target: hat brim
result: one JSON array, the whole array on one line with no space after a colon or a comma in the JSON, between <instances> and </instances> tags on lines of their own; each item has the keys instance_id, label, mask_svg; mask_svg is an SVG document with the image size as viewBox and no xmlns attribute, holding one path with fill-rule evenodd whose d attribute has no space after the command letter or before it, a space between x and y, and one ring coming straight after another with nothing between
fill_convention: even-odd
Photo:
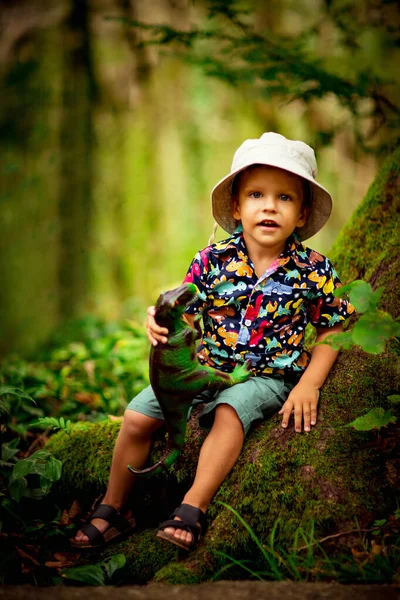
<instances>
[{"instance_id":1,"label":"hat brim","mask_svg":"<svg viewBox=\"0 0 400 600\"><path fill-rule=\"evenodd\" d=\"M294 161L287 157L278 156L267 161L257 159L255 162L250 162L239 169L220 180L213 189L211 194L213 215L215 220L223 229L229 233L233 233L237 227L239 223L232 215L232 183L236 175L250 166L256 164L276 167L297 175L310 182L312 191L312 196L307 220L304 226L296 228L296 232L300 239L304 240L309 238L316 234L325 224L329 219L332 209L332 199L330 194L323 186L318 183L304 170Z\"/></svg>"}]
</instances>

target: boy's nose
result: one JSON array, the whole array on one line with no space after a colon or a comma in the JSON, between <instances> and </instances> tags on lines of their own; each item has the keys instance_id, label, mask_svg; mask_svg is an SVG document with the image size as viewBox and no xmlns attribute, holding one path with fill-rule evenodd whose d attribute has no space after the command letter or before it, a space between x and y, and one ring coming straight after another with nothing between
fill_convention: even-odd
<instances>
[{"instance_id":1,"label":"boy's nose","mask_svg":"<svg viewBox=\"0 0 400 600\"><path fill-rule=\"evenodd\" d=\"M264 199L264 203L263 210L269 212L275 212L276 210L276 201L274 197L269 195L266 195Z\"/></svg>"}]
</instances>

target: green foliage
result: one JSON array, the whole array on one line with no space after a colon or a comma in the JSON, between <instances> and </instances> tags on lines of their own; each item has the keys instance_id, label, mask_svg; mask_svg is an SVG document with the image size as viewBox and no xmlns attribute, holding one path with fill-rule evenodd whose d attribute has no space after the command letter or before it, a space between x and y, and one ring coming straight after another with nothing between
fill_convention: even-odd
<instances>
[{"instance_id":1,"label":"green foliage","mask_svg":"<svg viewBox=\"0 0 400 600\"><path fill-rule=\"evenodd\" d=\"M106 420L108 413L122 413L129 399L146 385L148 368L146 339L143 330L133 322L109 323L90 317L63 327L47 347L37 353L35 362L13 356L1 364L0 377L1 459L0 464L0 526L6 534L16 532L30 540L40 537L41 543L50 538L71 535L73 525L61 523L61 512L54 504L49 511L42 509L44 499L61 476L63 463L46 449L33 449L46 440L50 430L59 431L69 436L73 419L93 421ZM101 564L65 571L62 581L71 580L100 585L110 582L114 571L122 566L122 558L114 557ZM32 443L33 428L44 430ZM32 522L32 511L37 517Z\"/></svg>"},{"instance_id":2,"label":"green foliage","mask_svg":"<svg viewBox=\"0 0 400 600\"><path fill-rule=\"evenodd\" d=\"M61 571L62 577L67 580L71 580L80 582L86 585L92 585L97 586L110 585L114 583L112 580L115 572L125 566L126 560L124 554L117 554L93 565L84 565L65 569Z\"/></svg>"},{"instance_id":3,"label":"green foliage","mask_svg":"<svg viewBox=\"0 0 400 600\"><path fill-rule=\"evenodd\" d=\"M61 478L62 463L47 451L39 450L25 458L18 458L20 438L14 437L5 442L4 437L17 429L7 422L7 418L14 417L21 400L29 400L35 403L31 397L20 389L9 386L0 386L0 394L5 396L1 406L2 412L0 479L1 483L0 490L0 529L7 518L10 523L10 515L18 524L23 524L23 518L19 511L18 504L23 497L37 500L48 494L53 483ZM11 399L13 396L17 398L17 402L13 404Z\"/></svg>"},{"instance_id":4,"label":"green foliage","mask_svg":"<svg viewBox=\"0 0 400 600\"><path fill-rule=\"evenodd\" d=\"M11 410L11 404L14 400L13 406L14 412L19 408L17 407L21 404L21 400L26 399L30 401L34 404L36 404L32 397L26 393L22 390L18 388L7 385L0 385L0 411L0 415L1 421L4 421L4 417L9 417ZM15 402L15 398L18 398L17 402ZM5 396L3 399L1 396Z\"/></svg>"},{"instance_id":5,"label":"green foliage","mask_svg":"<svg viewBox=\"0 0 400 600\"><path fill-rule=\"evenodd\" d=\"M36 361L30 361L14 356L4 360L0 369L0 393L7 394L6 398L13 392L18 399L12 403L16 423L9 426L24 438L32 424L32 416L35 423L64 429L62 418L66 427L69 419L75 419L97 421L105 419L107 414L119 415L123 412L129 400L148 384L148 345L143 328L130 321L107 323L98 318L89 317L67 326L57 334L47 347L38 352ZM22 401L27 398L35 403L34 407ZM5 409L9 410L10 403L8 399ZM57 421L42 421L49 417Z\"/></svg>"},{"instance_id":6,"label":"green foliage","mask_svg":"<svg viewBox=\"0 0 400 600\"><path fill-rule=\"evenodd\" d=\"M351 283L336 289L334 293L335 297L343 297L344 294L348 294L352 303L360 315L353 328L335 335L329 336L322 342L331 345L334 349L349 348L358 344L365 352L372 354L378 354L384 351L387 341L400 335L400 319L393 319L389 313L379 310L378 305L384 290L383 286L374 291L370 284L362 280L356 280ZM389 410L385 411L382 407L372 409L364 415L353 420L348 426L360 431L370 431L374 429L380 429L392 423L396 423L397 419ZM387 398L394 404L399 401L397 395L392 395Z\"/></svg>"},{"instance_id":7,"label":"green foliage","mask_svg":"<svg viewBox=\"0 0 400 600\"><path fill-rule=\"evenodd\" d=\"M347 425L352 427L358 431L369 431L375 429L379 429L388 425L391 423L396 423L397 419L395 416L393 416L390 410L386 411L381 407L371 409L368 413L356 419Z\"/></svg>"},{"instance_id":8,"label":"green foliage","mask_svg":"<svg viewBox=\"0 0 400 600\"><path fill-rule=\"evenodd\" d=\"M357 140L362 145L366 145L382 127L398 136L400 113L388 60L386 70L379 68L374 54L368 51L368 44L385 39L385 50L391 49L396 53L397 35L385 13L385 7L379 7L382 14L378 19L368 11L368 17L358 4L334 0L320 4L318 11L311 12L306 4L296 7L302 22L301 31L295 26L292 31L273 24L265 11L256 3L249 3L247 9L243 11L243 3L236 1L226 3L208 0L201 3L205 8L207 19L202 28L197 25L180 29L164 24L151 24L125 18L116 18L125 25L139 30L137 46L156 45L167 47L191 64L199 65L207 75L215 77L233 86L247 86L253 98L255 93L269 101L276 98L289 102L297 100L309 103L327 96L335 96L352 116ZM326 144L339 129L348 127L348 120L344 119L320 133ZM336 44L323 45L327 27ZM285 21L285 5L280 11L274 10ZM369 100L370 107L366 110L365 100ZM365 120L370 124L369 128L365 127ZM290 4L290 11L296 10Z\"/></svg>"},{"instance_id":9,"label":"green foliage","mask_svg":"<svg viewBox=\"0 0 400 600\"><path fill-rule=\"evenodd\" d=\"M361 315L352 329L338 334L329 336L322 342L331 345L334 349L349 348L353 345L360 345L364 351L371 354L377 354L383 352L386 344L389 339L396 337L400 335L400 319L393 319L389 313L377 309L378 304L383 292L383 288L379 288L374 292L370 284L361 280L356 280L349 284L336 289L334 293L335 297L343 297L344 294L348 293L352 304Z\"/></svg>"},{"instance_id":10,"label":"green foliage","mask_svg":"<svg viewBox=\"0 0 400 600\"><path fill-rule=\"evenodd\" d=\"M289 549L285 549L275 542L280 523L279 519L276 520L270 534L268 544L263 544L253 530L235 509L227 504L218 502L230 511L244 528L257 548L250 559L236 559L223 552L216 552L226 563L213 575L212 580L221 579L221 575L232 569L237 573L244 571L247 577L263 580L275 580L280 581L289 579L296 581L335 580L343 583L352 582L382 582L389 581L396 576L398 561L400 557L399 546L398 528L393 526L385 519L375 520L372 535L386 539L387 547L382 540L382 545L377 545L377 542L366 544L360 532L360 551L355 550L351 555L340 555L329 557L323 548L322 541L315 540L315 528L312 520L307 527L298 526L294 534L293 543ZM388 556L389 547L393 556Z\"/></svg>"},{"instance_id":11,"label":"green foliage","mask_svg":"<svg viewBox=\"0 0 400 600\"><path fill-rule=\"evenodd\" d=\"M60 430L69 435L72 425L71 418L94 421L106 419L108 413L122 413L128 400L147 384L147 345L143 331L134 322L116 323L106 323L90 317L62 329L48 347L39 352L37 362L31 362L13 356L1 364L0 377L1 457L0 466L0 522L13 530L19 530L30 536L39 533L48 536L57 534L61 531L58 522L48 523L38 520L32 526L26 521L24 500L37 501L48 495L53 484L61 478L62 462L45 449L31 453L36 443L27 448L27 440L31 438L33 427L47 430L39 438L47 436L49 430Z\"/></svg>"},{"instance_id":12,"label":"green foliage","mask_svg":"<svg viewBox=\"0 0 400 600\"><path fill-rule=\"evenodd\" d=\"M370 284L362 280L356 280L349 284L342 287L335 291L334 296L339 297L344 293L349 293L353 305L359 313L365 313L376 310L380 298L383 292L383 288L380 288L373 292Z\"/></svg>"},{"instance_id":13,"label":"green foliage","mask_svg":"<svg viewBox=\"0 0 400 600\"><path fill-rule=\"evenodd\" d=\"M389 401L390 402L394 404L399 404L400 402L400 395L396 394L392 395L389 395L387 398Z\"/></svg>"},{"instance_id":14,"label":"green foliage","mask_svg":"<svg viewBox=\"0 0 400 600\"><path fill-rule=\"evenodd\" d=\"M273 550L275 532L278 525L278 521L276 521L270 535L270 545L267 547L262 544L251 528L234 508L223 502L219 501L218 504L220 504L232 512L239 521L244 527L257 546L258 549L269 570L265 571L261 574L257 573L250 569L243 563L232 558L231 558L223 553L219 552L220 555L231 560L232 564L238 565L239 564L252 575L262 580L264 576L277 580L282 580L281 569L280 571L281 562ZM214 576L215 580L220 575L221 571L220 571ZM226 566L222 569L225 570Z\"/></svg>"},{"instance_id":15,"label":"green foliage","mask_svg":"<svg viewBox=\"0 0 400 600\"><path fill-rule=\"evenodd\" d=\"M15 438L4 442L4 435L7 430L7 419L14 415L22 400L29 400L35 404L34 400L26 393L20 389L11 386L3 385L0 388L0 396L6 397L1 400L0 409L2 417L0 474L2 483L1 516L4 517L4 511L14 513L16 509L13 505L12 500L19 502L23 496L33 498L38 498L48 493L53 482L59 479L61 475L61 462L54 458L48 451L39 451L25 459L17 459L19 439ZM37 475L39 480L29 486L30 475ZM9 428L15 429L8 423ZM13 402L16 397L17 401Z\"/></svg>"},{"instance_id":16,"label":"green foliage","mask_svg":"<svg viewBox=\"0 0 400 600\"><path fill-rule=\"evenodd\" d=\"M18 446L17 448L19 442L18 438L13 438L9 443L4 442L1 447L1 466L13 466L13 462L9 462L14 459L15 456L18 452Z\"/></svg>"},{"instance_id":17,"label":"green foliage","mask_svg":"<svg viewBox=\"0 0 400 600\"><path fill-rule=\"evenodd\" d=\"M44 450L39 450L30 456L29 458L21 459L14 465L9 478L9 489L11 498L18 503L23 496L35 499L40 499L50 491L52 483L60 479L62 468L62 463L48 452ZM38 484L29 487L28 480L30 475L36 475L40 477L34 479Z\"/></svg>"},{"instance_id":18,"label":"green foliage","mask_svg":"<svg viewBox=\"0 0 400 600\"><path fill-rule=\"evenodd\" d=\"M65 421L64 417L60 417L60 419L53 417L40 417L36 422L32 422L30 426L34 427L38 425L43 427L43 428L56 430L60 429L64 431L69 434L70 427L72 423L69 419Z\"/></svg>"}]
</instances>

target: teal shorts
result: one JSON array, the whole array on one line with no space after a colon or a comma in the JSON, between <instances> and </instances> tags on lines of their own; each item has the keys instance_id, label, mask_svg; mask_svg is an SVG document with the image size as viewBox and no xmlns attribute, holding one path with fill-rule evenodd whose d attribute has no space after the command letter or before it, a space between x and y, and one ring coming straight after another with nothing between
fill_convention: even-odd
<instances>
[{"instance_id":1,"label":"teal shorts","mask_svg":"<svg viewBox=\"0 0 400 600\"><path fill-rule=\"evenodd\" d=\"M246 381L220 391L214 392L208 390L202 393L192 401L192 407L200 403L207 403L199 417L199 425L208 432L211 428L214 420L216 406L220 404L228 404L234 408L242 424L245 436L255 421L267 419L271 417L280 410L295 384L293 380L288 381L280 377L257 376L251 378ZM127 406L127 410L133 410L153 418L163 420L163 414L152 389L149 385L133 399Z\"/></svg>"}]
</instances>

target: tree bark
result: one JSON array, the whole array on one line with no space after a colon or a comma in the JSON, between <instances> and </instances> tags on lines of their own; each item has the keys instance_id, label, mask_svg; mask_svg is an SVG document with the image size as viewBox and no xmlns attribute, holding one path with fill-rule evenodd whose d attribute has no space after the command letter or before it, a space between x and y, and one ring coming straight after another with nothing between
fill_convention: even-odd
<instances>
[{"instance_id":1,"label":"tree bark","mask_svg":"<svg viewBox=\"0 0 400 600\"><path fill-rule=\"evenodd\" d=\"M94 125L94 112L98 91L93 66L89 28L89 6L87 0L73 0L71 11L64 33L65 59L63 70L63 85L60 133L61 179L59 209L61 231L60 238L60 256L59 271L60 293L60 312L67 318L81 313L89 308L89 300L91 287L89 262L91 249L93 203L92 193L94 176L93 151L95 142Z\"/></svg>"}]
</instances>

